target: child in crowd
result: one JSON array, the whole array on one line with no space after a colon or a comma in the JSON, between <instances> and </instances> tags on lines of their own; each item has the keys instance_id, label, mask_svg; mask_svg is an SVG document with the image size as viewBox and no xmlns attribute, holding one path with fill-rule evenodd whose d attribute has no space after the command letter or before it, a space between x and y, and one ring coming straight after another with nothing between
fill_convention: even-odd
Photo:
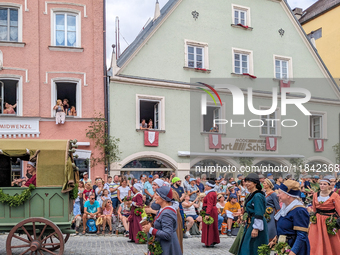
<instances>
[{"instance_id":1,"label":"child in crowd","mask_svg":"<svg viewBox=\"0 0 340 255\"><path fill-rule=\"evenodd\" d=\"M71 116L77 116L77 112L75 106L71 106L71 107L68 111L68 115Z\"/></svg>"},{"instance_id":2,"label":"child in crowd","mask_svg":"<svg viewBox=\"0 0 340 255\"><path fill-rule=\"evenodd\" d=\"M105 229L107 224L109 225L110 233L112 233L112 218L113 210L112 203L111 199L107 199L103 201L102 207L102 211L103 215L102 214L103 220L103 228L102 233L104 236L105 232ZM104 190L104 195L105 193L106 190Z\"/></svg>"},{"instance_id":3,"label":"child in crowd","mask_svg":"<svg viewBox=\"0 0 340 255\"><path fill-rule=\"evenodd\" d=\"M56 124L60 124L58 123L64 124L65 120L65 113L62 102L60 99L58 99L55 106L54 105L53 109L56 110Z\"/></svg>"},{"instance_id":4,"label":"child in crowd","mask_svg":"<svg viewBox=\"0 0 340 255\"><path fill-rule=\"evenodd\" d=\"M106 189L104 189L102 195L101 194L102 206L105 200L110 200L111 202L110 194L109 196L109 191Z\"/></svg>"},{"instance_id":5,"label":"child in crowd","mask_svg":"<svg viewBox=\"0 0 340 255\"><path fill-rule=\"evenodd\" d=\"M93 191L91 183L86 183L85 188L83 194L83 198L84 202L88 201L89 197L93 192L94 194L94 189Z\"/></svg>"}]
</instances>

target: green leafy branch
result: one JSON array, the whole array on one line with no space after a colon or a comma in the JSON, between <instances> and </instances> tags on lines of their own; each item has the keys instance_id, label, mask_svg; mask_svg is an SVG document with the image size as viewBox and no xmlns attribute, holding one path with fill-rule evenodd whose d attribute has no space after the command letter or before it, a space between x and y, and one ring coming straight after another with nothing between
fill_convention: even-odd
<instances>
[{"instance_id":1,"label":"green leafy branch","mask_svg":"<svg viewBox=\"0 0 340 255\"><path fill-rule=\"evenodd\" d=\"M36 187L32 184L30 184L27 190L26 188L20 195L18 194L17 194L13 196L4 193L2 189L0 189L0 203L7 204L11 207L14 207L22 205L23 203L31 197L31 191L35 189Z\"/></svg>"},{"instance_id":2,"label":"green leafy branch","mask_svg":"<svg viewBox=\"0 0 340 255\"><path fill-rule=\"evenodd\" d=\"M119 156L121 152L119 150L118 144L120 140L117 138L108 135L108 127L107 122L104 117L100 112L97 117L92 121L86 134L87 137L95 141L95 148L99 149L100 153L98 157L94 157L92 153L91 158L91 166L94 166L99 163L104 163L107 167L111 162L115 162L120 159Z\"/></svg>"}]
</instances>

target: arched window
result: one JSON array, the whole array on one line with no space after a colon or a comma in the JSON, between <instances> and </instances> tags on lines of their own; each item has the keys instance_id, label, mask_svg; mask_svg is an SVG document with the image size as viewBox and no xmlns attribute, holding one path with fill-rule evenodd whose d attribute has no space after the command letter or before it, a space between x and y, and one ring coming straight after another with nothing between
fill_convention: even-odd
<instances>
[{"instance_id":1,"label":"arched window","mask_svg":"<svg viewBox=\"0 0 340 255\"><path fill-rule=\"evenodd\" d=\"M128 162L122 169L122 175L128 178L138 178L143 174L147 176L151 174L154 175L154 174L158 174L160 178L165 177L169 177L170 175L170 171L174 171L173 170L168 164L161 160L153 158L141 158Z\"/></svg>"}]
</instances>

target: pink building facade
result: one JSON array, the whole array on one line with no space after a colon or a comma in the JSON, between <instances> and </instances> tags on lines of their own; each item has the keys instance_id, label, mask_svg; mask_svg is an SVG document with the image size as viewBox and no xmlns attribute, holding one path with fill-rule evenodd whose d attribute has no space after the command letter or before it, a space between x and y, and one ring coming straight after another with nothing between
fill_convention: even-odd
<instances>
[{"instance_id":1,"label":"pink building facade","mask_svg":"<svg viewBox=\"0 0 340 255\"><path fill-rule=\"evenodd\" d=\"M87 161L91 154L98 155L98 151L94 148L94 141L86 138L86 131L97 113L104 113L105 90L104 65L104 49L103 45L105 29L103 11L104 5L103 0L72 0L72 2L65 1L25 0L5 0L0 2L0 151L2 139L77 139L79 146L76 153L79 157L77 164L81 171L88 171L92 179L96 176L104 177L105 171L103 165L90 166ZM73 110L71 115L66 115L64 124L56 124L56 110L52 110L56 104L57 99L67 99L69 106L65 106L65 111ZM12 162L12 178L25 174L22 162Z\"/></svg>"}]
</instances>

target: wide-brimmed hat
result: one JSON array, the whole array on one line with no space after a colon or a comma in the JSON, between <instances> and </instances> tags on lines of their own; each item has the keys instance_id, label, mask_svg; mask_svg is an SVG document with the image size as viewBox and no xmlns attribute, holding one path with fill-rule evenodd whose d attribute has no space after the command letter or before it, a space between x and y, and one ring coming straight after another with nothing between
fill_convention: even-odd
<instances>
[{"instance_id":1,"label":"wide-brimmed hat","mask_svg":"<svg viewBox=\"0 0 340 255\"><path fill-rule=\"evenodd\" d=\"M300 185L297 181L291 180L287 180L279 186L280 190L287 194L288 195L294 197L299 198L301 193L300 189Z\"/></svg>"}]
</instances>

